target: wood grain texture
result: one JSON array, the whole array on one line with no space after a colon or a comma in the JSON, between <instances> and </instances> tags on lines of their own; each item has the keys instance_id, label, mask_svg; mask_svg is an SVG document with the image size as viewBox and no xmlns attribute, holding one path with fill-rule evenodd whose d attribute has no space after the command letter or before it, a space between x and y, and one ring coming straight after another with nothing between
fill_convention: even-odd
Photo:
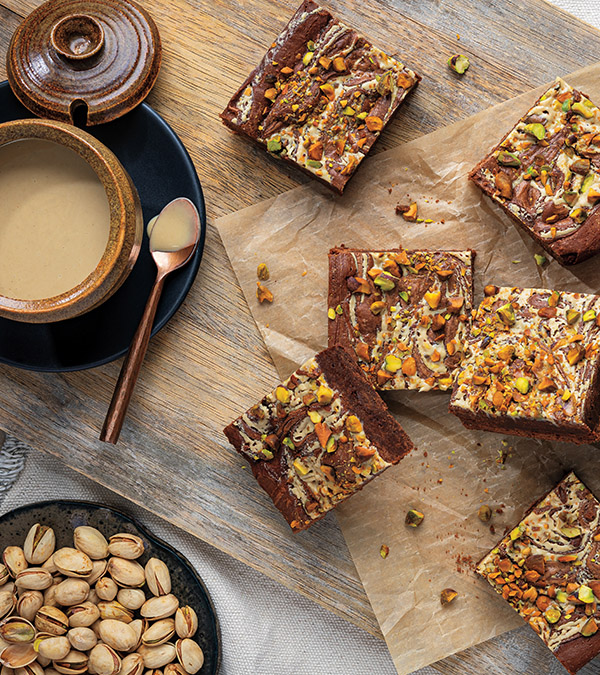
<instances>
[{"instance_id":1,"label":"wood grain texture","mask_svg":"<svg viewBox=\"0 0 600 675\"><path fill-rule=\"evenodd\" d=\"M142 3L158 23L164 47L163 68L149 101L179 133L192 156L205 189L209 222L205 253L198 279L182 309L151 344L119 445L112 447L96 441L119 369L119 364L67 375L44 375L0 367L0 411L5 429L42 450L58 456L72 467L314 600L378 636L379 630L333 515L309 531L294 538L221 432L223 427L267 391L278 379L239 288L216 231L210 224L214 219L310 180L294 168L284 165L222 126L217 115L299 4L298 0L149 0ZM526 89L593 62L600 51L600 33L540 0L506 0L502 2L441 0L332 0L323 3L382 47L399 55L425 78L378 142L377 153L467 116ZM10 34L21 18L41 3L37 0L0 0L0 77ZM470 56L473 66L461 80L445 67L448 56L459 51ZM477 656L466 667L460 672L477 672ZM440 672L458 672L450 662Z\"/></svg>"}]
</instances>

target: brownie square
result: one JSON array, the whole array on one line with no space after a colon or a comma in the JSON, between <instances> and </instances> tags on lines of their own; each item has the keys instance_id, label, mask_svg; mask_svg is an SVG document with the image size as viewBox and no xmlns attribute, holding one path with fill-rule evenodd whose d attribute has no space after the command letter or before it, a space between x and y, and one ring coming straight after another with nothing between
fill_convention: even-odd
<instances>
[{"instance_id":1,"label":"brownie square","mask_svg":"<svg viewBox=\"0 0 600 675\"><path fill-rule=\"evenodd\" d=\"M470 174L470 178L495 201L551 255L564 265L571 265L587 259L600 251L600 215L599 211L600 189L600 110L586 95L570 86L559 78L551 89L542 95L516 125L492 151Z\"/></svg>"},{"instance_id":2,"label":"brownie square","mask_svg":"<svg viewBox=\"0 0 600 675\"><path fill-rule=\"evenodd\" d=\"M304 530L391 465L396 463L413 448L411 441L362 374L353 357L341 347L333 347L317 354L296 371L284 382L226 428L224 432L236 450L250 462L252 470L260 485L269 495L294 531Z\"/></svg>"},{"instance_id":3,"label":"brownie square","mask_svg":"<svg viewBox=\"0 0 600 675\"><path fill-rule=\"evenodd\" d=\"M600 296L536 289L504 288L489 286L485 288L486 296L476 312L467 342L466 355L457 374L450 404L450 411L459 417L466 427L483 430L578 443L590 443L599 439L598 424L600 309Z\"/></svg>"},{"instance_id":4,"label":"brownie square","mask_svg":"<svg viewBox=\"0 0 600 675\"><path fill-rule=\"evenodd\" d=\"M600 653L600 613L597 606L600 601L600 503L574 474L570 474L533 507L516 527L478 564L477 571L529 624L568 671L573 674Z\"/></svg>"},{"instance_id":5,"label":"brownie square","mask_svg":"<svg viewBox=\"0 0 600 675\"><path fill-rule=\"evenodd\" d=\"M234 95L221 115L222 121L234 131L244 134L264 147L272 154L298 166L310 175L319 179L338 193L342 193L346 184L408 93L422 79L396 59L387 55L311 0L305 0L261 61Z\"/></svg>"},{"instance_id":6,"label":"brownie square","mask_svg":"<svg viewBox=\"0 0 600 675\"><path fill-rule=\"evenodd\" d=\"M382 390L415 389L421 391L436 389L445 390L452 387L454 371L461 362L464 355L464 344L471 318L472 302L472 268L475 255L474 251L409 251L394 249L373 251L340 247L331 250L329 256L329 293L328 297L329 345L339 344L355 352L360 366L375 387Z\"/></svg>"}]
</instances>

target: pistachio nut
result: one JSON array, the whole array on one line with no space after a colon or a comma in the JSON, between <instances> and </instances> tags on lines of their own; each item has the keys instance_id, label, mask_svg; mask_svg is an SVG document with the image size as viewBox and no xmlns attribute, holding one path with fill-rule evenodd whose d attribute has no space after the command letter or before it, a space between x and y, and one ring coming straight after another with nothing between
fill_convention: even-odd
<instances>
[{"instance_id":1,"label":"pistachio nut","mask_svg":"<svg viewBox=\"0 0 600 675\"><path fill-rule=\"evenodd\" d=\"M40 655L53 661L64 659L68 655L71 650L71 644L68 638L64 635L58 636L47 634L39 634L34 641L34 647Z\"/></svg>"},{"instance_id":2,"label":"pistachio nut","mask_svg":"<svg viewBox=\"0 0 600 675\"><path fill-rule=\"evenodd\" d=\"M31 565L40 565L50 558L54 552L55 548L55 535L54 530L50 527L37 523L30 528L23 546L23 552L26 559Z\"/></svg>"},{"instance_id":3,"label":"pistachio nut","mask_svg":"<svg viewBox=\"0 0 600 675\"><path fill-rule=\"evenodd\" d=\"M146 596L143 590L138 588L123 588L118 591L117 600L123 606L130 610L137 610L143 605L146 600Z\"/></svg>"},{"instance_id":4,"label":"pistachio nut","mask_svg":"<svg viewBox=\"0 0 600 675\"><path fill-rule=\"evenodd\" d=\"M165 666L164 671L164 675L186 675L186 672L182 665L178 663L172 663Z\"/></svg>"},{"instance_id":5,"label":"pistachio nut","mask_svg":"<svg viewBox=\"0 0 600 675\"><path fill-rule=\"evenodd\" d=\"M56 593L56 588L58 584L55 584L50 587L44 591L43 596L44 594L44 605L49 606L57 606L58 604L55 597ZM60 577L60 581L64 578Z\"/></svg>"},{"instance_id":6,"label":"pistachio nut","mask_svg":"<svg viewBox=\"0 0 600 675\"><path fill-rule=\"evenodd\" d=\"M103 578L106 573L108 562L107 560L92 560L92 572L87 576L83 578L90 586L96 583L99 579Z\"/></svg>"},{"instance_id":7,"label":"pistachio nut","mask_svg":"<svg viewBox=\"0 0 600 675\"><path fill-rule=\"evenodd\" d=\"M110 537L109 541L108 550L111 555L131 560L137 559L143 554L145 549L143 541L139 536L127 533L119 533Z\"/></svg>"},{"instance_id":8,"label":"pistachio nut","mask_svg":"<svg viewBox=\"0 0 600 675\"><path fill-rule=\"evenodd\" d=\"M60 575L60 573L57 568L55 564L54 563L52 555L50 558L49 558L41 565L42 569L44 569L48 571L55 577L59 575Z\"/></svg>"},{"instance_id":9,"label":"pistachio nut","mask_svg":"<svg viewBox=\"0 0 600 675\"><path fill-rule=\"evenodd\" d=\"M113 557L109 560L107 569L108 573L119 586L126 587L140 587L146 582L144 569L141 565L133 560L117 557Z\"/></svg>"},{"instance_id":10,"label":"pistachio nut","mask_svg":"<svg viewBox=\"0 0 600 675\"><path fill-rule=\"evenodd\" d=\"M86 652L92 649L96 645L98 640L96 635L92 629L88 627L76 627L69 630L67 634L67 637L74 650Z\"/></svg>"},{"instance_id":11,"label":"pistachio nut","mask_svg":"<svg viewBox=\"0 0 600 675\"><path fill-rule=\"evenodd\" d=\"M137 641L137 636L135 631L126 623L113 619L102 620L99 626L99 630L100 638L103 642L119 652L130 651L135 648Z\"/></svg>"},{"instance_id":12,"label":"pistachio nut","mask_svg":"<svg viewBox=\"0 0 600 675\"><path fill-rule=\"evenodd\" d=\"M128 624L133 620L133 612L124 607L118 601L113 601L109 602L100 602L97 606L102 620L114 619Z\"/></svg>"},{"instance_id":13,"label":"pistachio nut","mask_svg":"<svg viewBox=\"0 0 600 675\"><path fill-rule=\"evenodd\" d=\"M176 656L176 651L175 646L171 643L167 643L156 646L141 645L138 650L138 653L142 655L145 667L149 669L159 669L172 662Z\"/></svg>"},{"instance_id":14,"label":"pistachio nut","mask_svg":"<svg viewBox=\"0 0 600 675\"><path fill-rule=\"evenodd\" d=\"M137 642L136 643L136 649L141 643L141 639L142 635L148 627L148 621L145 619L136 619L129 624L134 631L136 635Z\"/></svg>"},{"instance_id":15,"label":"pistachio nut","mask_svg":"<svg viewBox=\"0 0 600 675\"><path fill-rule=\"evenodd\" d=\"M190 638L194 636L197 631L198 625L198 619L195 610L189 606L183 606L178 609L175 616L175 627L177 634L180 638Z\"/></svg>"},{"instance_id":16,"label":"pistachio nut","mask_svg":"<svg viewBox=\"0 0 600 675\"><path fill-rule=\"evenodd\" d=\"M45 669L47 667L52 663L51 660L45 657L39 655L39 652L38 654L37 661L33 663L37 663L40 665Z\"/></svg>"},{"instance_id":17,"label":"pistachio nut","mask_svg":"<svg viewBox=\"0 0 600 675\"><path fill-rule=\"evenodd\" d=\"M60 675L56 669L52 667L46 667L45 670L45 675ZM39 657L38 660L39 662Z\"/></svg>"},{"instance_id":18,"label":"pistachio nut","mask_svg":"<svg viewBox=\"0 0 600 675\"><path fill-rule=\"evenodd\" d=\"M54 668L63 675L80 675L86 672L88 668L88 656L84 653L73 650L71 650L66 656L59 660L53 661Z\"/></svg>"},{"instance_id":19,"label":"pistachio nut","mask_svg":"<svg viewBox=\"0 0 600 675\"><path fill-rule=\"evenodd\" d=\"M116 598L118 591L118 586L112 578L108 577L103 577L96 583L95 588L96 593L98 597L102 600L110 602Z\"/></svg>"},{"instance_id":20,"label":"pistachio nut","mask_svg":"<svg viewBox=\"0 0 600 675\"><path fill-rule=\"evenodd\" d=\"M0 587L7 583L10 578L10 573L7 567L7 566L2 563L0 563Z\"/></svg>"},{"instance_id":21,"label":"pistachio nut","mask_svg":"<svg viewBox=\"0 0 600 675\"><path fill-rule=\"evenodd\" d=\"M13 616L5 619L0 623L0 637L7 642L11 644L18 644L29 643L33 641L36 632L32 623L25 619L17 616Z\"/></svg>"},{"instance_id":22,"label":"pistachio nut","mask_svg":"<svg viewBox=\"0 0 600 675\"><path fill-rule=\"evenodd\" d=\"M178 639L175 646L176 650L177 659L184 669L189 675L195 675L200 669L204 662L204 654L197 642L188 638Z\"/></svg>"},{"instance_id":23,"label":"pistachio nut","mask_svg":"<svg viewBox=\"0 0 600 675\"><path fill-rule=\"evenodd\" d=\"M51 573L39 567L31 567L18 573L15 579L15 585L19 588L30 590L44 590L52 586L53 580Z\"/></svg>"},{"instance_id":24,"label":"pistachio nut","mask_svg":"<svg viewBox=\"0 0 600 675\"><path fill-rule=\"evenodd\" d=\"M175 622L172 618L167 618L156 621L142 634L142 644L147 645L161 645L170 640L175 635Z\"/></svg>"},{"instance_id":25,"label":"pistachio nut","mask_svg":"<svg viewBox=\"0 0 600 675\"><path fill-rule=\"evenodd\" d=\"M152 620L156 620L169 617L175 613L179 605L178 599L172 594L159 596L148 599L142 606L140 610L140 613L142 617Z\"/></svg>"},{"instance_id":26,"label":"pistachio nut","mask_svg":"<svg viewBox=\"0 0 600 675\"><path fill-rule=\"evenodd\" d=\"M13 675L14 673L14 669L4 665L0 665L0 675ZM0 652L3 648L5 647L0 647Z\"/></svg>"},{"instance_id":27,"label":"pistachio nut","mask_svg":"<svg viewBox=\"0 0 600 675\"><path fill-rule=\"evenodd\" d=\"M150 558L145 567L145 576L148 587L154 596L166 595L171 592L171 580L168 568L164 562L156 558Z\"/></svg>"},{"instance_id":28,"label":"pistachio nut","mask_svg":"<svg viewBox=\"0 0 600 675\"><path fill-rule=\"evenodd\" d=\"M20 668L14 669L14 675L45 675L44 667L38 662L34 662Z\"/></svg>"},{"instance_id":29,"label":"pistachio nut","mask_svg":"<svg viewBox=\"0 0 600 675\"><path fill-rule=\"evenodd\" d=\"M15 595L12 590L7 590L3 587L0 593L0 619L12 612L16 604L17 600Z\"/></svg>"},{"instance_id":30,"label":"pistachio nut","mask_svg":"<svg viewBox=\"0 0 600 675\"><path fill-rule=\"evenodd\" d=\"M26 644L11 644L0 651L0 662L6 666L15 669L24 667L34 662L37 658L37 654L31 642Z\"/></svg>"},{"instance_id":31,"label":"pistachio nut","mask_svg":"<svg viewBox=\"0 0 600 675\"><path fill-rule=\"evenodd\" d=\"M53 635L62 635L66 633L69 625L69 621L65 613L55 606L43 605L35 616L34 623L37 630L44 633L49 633Z\"/></svg>"},{"instance_id":32,"label":"pistachio nut","mask_svg":"<svg viewBox=\"0 0 600 675\"><path fill-rule=\"evenodd\" d=\"M121 659L111 647L105 644L97 644L91 651L89 655L88 670L93 675L117 675L121 669Z\"/></svg>"},{"instance_id":33,"label":"pistachio nut","mask_svg":"<svg viewBox=\"0 0 600 675\"><path fill-rule=\"evenodd\" d=\"M143 657L137 653L131 653L124 657L122 661L120 675L142 675L144 668L144 664Z\"/></svg>"},{"instance_id":34,"label":"pistachio nut","mask_svg":"<svg viewBox=\"0 0 600 675\"><path fill-rule=\"evenodd\" d=\"M68 606L77 605L86 601L90 591L90 587L88 583L82 579L68 578L56 586L55 594L55 598L59 605Z\"/></svg>"},{"instance_id":35,"label":"pistachio nut","mask_svg":"<svg viewBox=\"0 0 600 675\"><path fill-rule=\"evenodd\" d=\"M102 533L98 530L90 526L80 526L75 528L73 537L75 548L85 553L93 560L99 560L108 557L108 542Z\"/></svg>"},{"instance_id":36,"label":"pistachio nut","mask_svg":"<svg viewBox=\"0 0 600 675\"><path fill-rule=\"evenodd\" d=\"M3 556L3 562L9 571L10 575L15 579L18 573L26 569L28 564L22 549L17 546L9 546L4 549Z\"/></svg>"},{"instance_id":37,"label":"pistachio nut","mask_svg":"<svg viewBox=\"0 0 600 675\"><path fill-rule=\"evenodd\" d=\"M92 561L88 555L82 551L72 548L65 547L56 551L53 556L53 561L60 573L68 577L80 578L89 576L92 573L93 565Z\"/></svg>"},{"instance_id":38,"label":"pistachio nut","mask_svg":"<svg viewBox=\"0 0 600 675\"><path fill-rule=\"evenodd\" d=\"M144 675L163 675L163 672L165 672L161 669L150 669L145 671Z\"/></svg>"},{"instance_id":39,"label":"pistachio nut","mask_svg":"<svg viewBox=\"0 0 600 675\"><path fill-rule=\"evenodd\" d=\"M89 593L87 600L87 602L91 602L92 604L97 605L100 600L97 595L96 591L92 588Z\"/></svg>"},{"instance_id":40,"label":"pistachio nut","mask_svg":"<svg viewBox=\"0 0 600 675\"><path fill-rule=\"evenodd\" d=\"M81 627L90 627L100 618L100 611L98 606L87 601L83 603L69 607L67 611L68 623L72 628Z\"/></svg>"},{"instance_id":41,"label":"pistachio nut","mask_svg":"<svg viewBox=\"0 0 600 675\"><path fill-rule=\"evenodd\" d=\"M39 610L44 604L43 594L39 591L35 590L30 590L23 593L18 599L16 605L16 611L18 615L30 621L34 621L35 616Z\"/></svg>"}]
</instances>

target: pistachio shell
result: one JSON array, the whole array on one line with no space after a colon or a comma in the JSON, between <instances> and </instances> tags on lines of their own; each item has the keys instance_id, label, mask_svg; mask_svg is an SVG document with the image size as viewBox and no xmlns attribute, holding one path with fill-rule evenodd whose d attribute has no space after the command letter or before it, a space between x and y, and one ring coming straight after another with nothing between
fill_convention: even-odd
<instances>
[{"instance_id":1,"label":"pistachio shell","mask_svg":"<svg viewBox=\"0 0 600 675\"><path fill-rule=\"evenodd\" d=\"M37 661L34 663L37 663L42 666L43 670L44 669L52 664L51 660L41 656L38 654Z\"/></svg>"},{"instance_id":2,"label":"pistachio shell","mask_svg":"<svg viewBox=\"0 0 600 675\"><path fill-rule=\"evenodd\" d=\"M100 613L100 618L103 620L114 619L126 623L130 623L133 619L133 612L132 612L124 607L117 601L113 601L109 602L100 602L97 607Z\"/></svg>"},{"instance_id":3,"label":"pistachio shell","mask_svg":"<svg viewBox=\"0 0 600 675\"><path fill-rule=\"evenodd\" d=\"M109 646L118 651L130 651L136 646L137 640L136 632L126 623L111 618L106 620L102 620L99 626L100 639Z\"/></svg>"},{"instance_id":4,"label":"pistachio shell","mask_svg":"<svg viewBox=\"0 0 600 675\"><path fill-rule=\"evenodd\" d=\"M3 556L3 563L8 569L10 574L14 579L18 573L26 569L28 565L22 549L17 546L9 546L4 549Z\"/></svg>"},{"instance_id":5,"label":"pistachio shell","mask_svg":"<svg viewBox=\"0 0 600 675\"><path fill-rule=\"evenodd\" d=\"M140 537L133 534L125 533L119 533L110 537L109 541L108 550L111 555L131 560L139 558L144 552L145 547L143 541Z\"/></svg>"},{"instance_id":6,"label":"pistachio shell","mask_svg":"<svg viewBox=\"0 0 600 675\"><path fill-rule=\"evenodd\" d=\"M14 608L16 604L17 600L15 595L12 590L6 590L4 586L0 592L0 618L2 618L10 613Z\"/></svg>"},{"instance_id":7,"label":"pistachio shell","mask_svg":"<svg viewBox=\"0 0 600 675\"><path fill-rule=\"evenodd\" d=\"M39 591L35 590L30 590L23 593L19 598L16 605L16 611L18 615L30 621L34 621L35 616L39 610L44 604L43 594Z\"/></svg>"},{"instance_id":8,"label":"pistachio shell","mask_svg":"<svg viewBox=\"0 0 600 675\"><path fill-rule=\"evenodd\" d=\"M164 675L186 675L186 672L182 665L178 663L172 663L165 666L164 671Z\"/></svg>"},{"instance_id":9,"label":"pistachio shell","mask_svg":"<svg viewBox=\"0 0 600 675\"><path fill-rule=\"evenodd\" d=\"M35 641L34 646L40 655L53 661L63 659L68 655L71 650L71 643L65 635L59 636L48 635L42 637L38 636Z\"/></svg>"},{"instance_id":10,"label":"pistachio shell","mask_svg":"<svg viewBox=\"0 0 600 675\"><path fill-rule=\"evenodd\" d=\"M88 666L89 672L93 675L116 675L120 672L121 666L121 660L114 650L109 646L105 644L99 644L92 649L89 655L89 661Z\"/></svg>"},{"instance_id":11,"label":"pistachio shell","mask_svg":"<svg viewBox=\"0 0 600 675\"><path fill-rule=\"evenodd\" d=\"M180 638L190 638L194 636L197 631L198 625L198 619L195 610L189 606L183 606L178 609L175 616L175 626L177 634Z\"/></svg>"},{"instance_id":12,"label":"pistachio shell","mask_svg":"<svg viewBox=\"0 0 600 675\"><path fill-rule=\"evenodd\" d=\"M0 668L0 675L14 675L15 670L5 665L1 665ZM0 647L0 653L2 650L6 645L4 647Z\"/></svg>"},{"instance_id":13,"label":"pistachio shell","mask_svg":"<svg viewBox=\"0 0 600 675\"><path fill-rule=\"evenodd\" d=\"M158 646L151 646L143 645L139 647L138 652L143 657L145 667L149 669L156 669L161 668L168 664L175 659L176 655L175 646L171 643L166 643Z\"/></svg>"},{"instance_id":14,"label":"pistachio shell","mask_svg":"<svg viewBox=\"0 0 600 675\"><path fill-rule=\"evenodd\" d=\"M179 605L178 599L172 594L159 596L148 599L142 606L140 610L141 616L152 620L156 620L168 617L175 613Z\"/></svg>"},{"instance_id":15,"label":"pistachio shell","mask_svg":"<svg viewBox=\"0 0 600 675\"><path fill-rule=\"evenodd\" d=\"M0 624L0 637L7 642L13 644L20 644L29 643L33 641L36 632L32 623L21 617L12 616L5 619Z\"/></svg>"},{"instance_id":16,"label":"pistachio shell","mask_svg":"<svg viewBox=\"0 0 600 675\"><path fill-rule=\"evenodd\" d=\"M50 587L44 591L43 596L44 594L44 606L57 606L58 604L55 597L56 593L56 588L58 584L55 584ZM62 580L62 577L59 578Z\"/></svg>"},{"instance_id":17,"label":"pistachio shell","mask_svg":"<svg viewBox=\"0 0 600 675\"><path fill-rule=\"evenodd\" d=\"M137 642L136 643L136 649L141 643L141 639L142 635L148 627L148 622L145 618L144 620L140 619L136 619L129 624L134 631L136 635Z\"/></svg>"},{"instance_id":18,"label":"pistachio shell","mask_svg":"<svg viewBox=\"0 0 600 675\"><path fill-rule=\"evenodd\" d=\"M7 566L2 563L0 563L0 587L7 583L10 578L10 573L7 567Z\"/></svg>"},{"instance_id":19,"label":"pistachio shell","mask_svg":"<svg viewBox=\"0 0 600 675\"><path fill-rule=\"evenodd\" d=\"M43 605L35 616L34 624L38 631L55 635L63 635L68 630L69 621L65 613L55 606Z\"/></svg>"},{"instance_id":20,"label":"pistachio shell","mask_svg":"<svg viewBox=\"0 0 600 675\"><path fill-rule=\"evenodd\" d=\"M99 560L108 557L108 542L102 533L95 528L88 526L80 526L75 528L73 537L75 548L85 553L93 560Z\"/></svg>"},{"instance_id":21,"label":"pistachio shell","mask_svg":"<svg viewBox=\"0 0 600 675\"><path fill-rule=\"evenodd\" d=\"M30 528L24 543L23 550L26 560L32 565L40 565L50 558L54 552L55 548L55 535L54 530L50 527L37 523Z\"/></svg>"},{"instance_id":22,"label":"pistachio shell","mask_svg":"<svg viewBox=\"0 0 600 675\"><path fill-rule=\"evenodd\" d=\"M93 568L93 564L88 555L83 552L73 548L64 547L56 551L53 556L53 561L59 571L66 576L78 578L89 576L92 572Z\"/></svg>"},{"instance_id":23,"label":"pistachio shell","mask_svg":"<svg viewBox=\"0 0 600 675\"><path fill-rule=\"evenodd\" d=\"M164 562L156 558L151 558L147 563L145 567L145 576L148 587L154 596L166 595L171 592L171 580L168 568Z\"/></svg>"},{"instance_id":24,"label":"pistachio shell","mask_svg":"<svg viewBox=\"0 0 600 675\"><path fill-rule=\"evenodd\" d=\"M170 640L175 635L175 621L169 617L155 622L142 634L142 644L151 646L154 645L161 645Z\"/></svg>"},{"instance_id":25,"label":"pistachio shell","mask_svg":"<svg viewBox=\"0 0 600 675\"><path fill-rule=\"evenodd\" d=\"M60 675L56 669L52 667L48 667L50 668L45 668L45 675Z\"/></svg>"},{"instance_id":26,"label":"pistachio shell","mask_svg":"<svg viewBox=\"0 0 600 675\"><path fill-rule=\"evenodd\" d=\"M198 643L188 638L186 638L177 640L175 647L178 661L189 675L195 675L201 668L204 662L204 655Z\"/></svg>"},{"instance_id":27,"label":"pistachio shell","mask_svg":"<svg viewBox=\"0 0 600 675\"><path fill-rule=\"evenodd\" d=\"M143 590L138 588L123 588L118 591L117 600L123 606L130 610L137 610L143 605L146 600L145 594Z\"/></svg>"},{"instance_id":28,"label":"pistachio shell","mask_svg":"<svg viewBox=\"0 0 600 675\"><path fill-rule=\"evenodd\" d=\"M37 662L34 662L25 666L14 670L14 675L45 675L45 671L41 664Z\"/></svg>"},{"instance_id":29,"label":"pistachio shell","mask_svg":"<svg viewBox=\"0 0 600 675\"><path fill-rule=\"evenodd\" d=\"M0 661L5 665L13 669L24 667L34 662L37 657L37 652L35 651L32 643L26 644L12 644L0 651Z\"/></svg>"},{"instance_id":30,"label":"pistachio shell","mask_svg":"<svg viewBox=\"0 0 600 675\"><path fill-rule=\"evenodd\" d=\"M119 586L128 587L142 587L146 581L145 577L144 568L135 561L118 557L113 557L109 559L107 571L110 575Z\"/></svg>"},{"instance_id":31,"label":"pistachio shell","mask_svg":"<svg viewBox=\"0 0 600 675\"><path fill-rule=\"evenodd\" d=\"M83 578L90 586L94 584L106 574L108 562L107 560L92 560L92 572L87 576Z\"/></svg>"},{"instance_id":32,"label":"pistachio shell","mask_svg":"<svg viewBox=\"0 0 600 675\"><path fill-rule=\"evenodd\" d=\"M73 674L78 675L87 671L88 665L88 658L86 654L73 650L72 650L63 658L53 662L54 668L60 673L64 675L69 675Z\"/></svg>"},{"instance_id":33,"label":"pistachio shell","mask_svg":"<svg viewBox=\"0 0 600 675\"><path fill-rule=\"evenodd\" d=\"M120 675L142 675L144 668L144 664L143 657L137 653L131 653L124 657L122 661Z\"/></svg>"},{"instance_id":34,"label":"pistachio shell","mask_svg":"<svg viewBox=\"0 0 600 675\"><path fill-rule=\"evenodd\" d=\"M90 591L90 587L88 583L81 579L69 578L56 585L55 598L60 605L67 606L77 605L86 601Z\"/></svg>"},{"instance_id":35,"label":"pistachio shell","mask_svg":"<svg viewBox=\"0 0 600 675\"><path fill-rule=\"evenodd\" d=\"M116 583L112 578L108 577L102 577L96 584L95 589L98 596L101 600L108 601L110 602L116 598L118 591L118 587Z\"/></svg>"},{"instance_id":36,"label":"pistachio shell","mask_svg":"<svg viewBox=\"0 0 600 675\"><path fill-rule=\"evenodd\" d=\"M47 571L41 568L31 567L20 572L15 579L15 585L19 588L34 590L44 590L48 588L52 585L52 575Z\"/></svg>"},{"instance_id":37,"label":"pistachio shell","mask_svg":"<svg viewBox=\"0 0 600 675\"><path fill-rule=\"evenodd\" d=\"M99 619L100 615L99 607L87 601L80 604L72 606L67 610L68 622L72 628L81 627L87 627L91 626Z\"/></svg>"},{"instance_id":38,"label":"pistachio shell","mask_svg":"<svg viewBox=\"0 0 600 675\"><path fill-rule=\"evenodd\" d=\"M69 630L67 634L67 637L73 648L78 651L89 651L96 645L98 640L96 635L92 629L88 627L76 627Z\"/></svg>"},{"instance_id":39,"label":"pistachio shell","mask_svg":"<svg viewBox=\"0 0 600 675\"><path fill-rule=\"evenodd\" d=\"M61 575L53 561L53 557L49 557L41 566L43 570L44 569L48 571L55 577Z\"/></svg>"}]
</instances>

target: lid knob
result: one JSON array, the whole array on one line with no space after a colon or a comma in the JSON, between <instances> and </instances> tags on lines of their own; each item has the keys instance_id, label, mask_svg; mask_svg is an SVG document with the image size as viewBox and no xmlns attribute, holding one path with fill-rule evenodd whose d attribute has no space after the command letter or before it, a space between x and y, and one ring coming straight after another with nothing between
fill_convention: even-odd
<instances>
[{"instance_id":1,"label":"lid knob","mask_svg":"<svg viewBox=\"0 0 600 675\"><path fill-rule=\"evenodd\" d=\"M71 60L79 60L88 59L100 51L104 43L104 30L99 22L91 16L83 14L73 14L63 18L53 26L50 38L52 45L56 51L64 57Z\"/></svg>"}]
</instances>

